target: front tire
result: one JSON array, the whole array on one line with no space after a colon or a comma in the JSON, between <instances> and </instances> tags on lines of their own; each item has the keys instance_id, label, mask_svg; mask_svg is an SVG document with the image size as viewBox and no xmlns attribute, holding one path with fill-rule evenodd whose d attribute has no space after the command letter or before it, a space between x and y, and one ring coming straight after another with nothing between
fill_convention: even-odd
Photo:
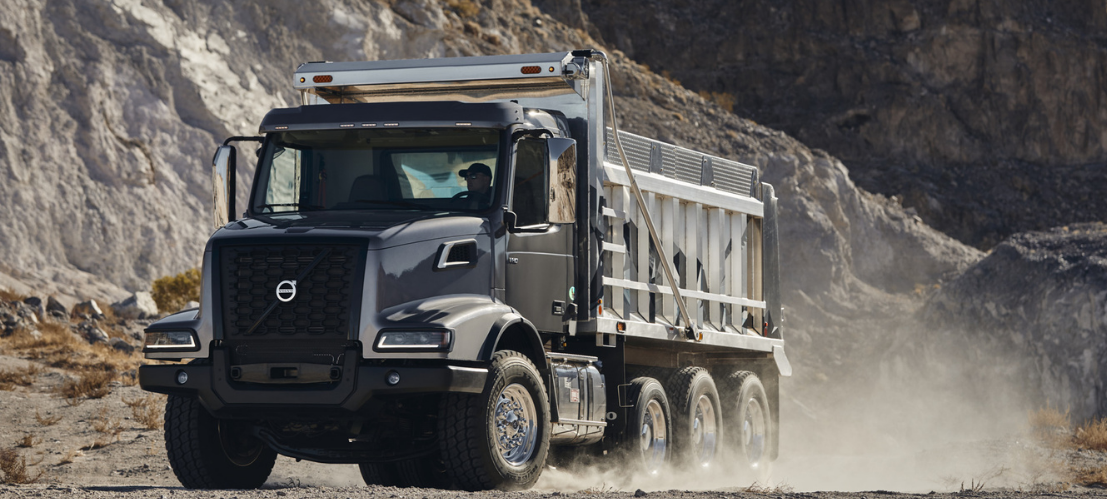
<instances>
[{"instance_id":1,"label":"front tire","mask_svg":"<svg viewBox=\"0 0 1107 499\"><path fill-rule=\"evenodd\" d=\"M519 352L501 351L494 355L484 390L481 394L447 394L441 401L439 423L439 439L446 472L454 484L466 490L504 489L513 490L529 488L536 482L545 465L549 448L549 405L542 377L532 362Z\"/></svg>"},{"instance_id":2,"label":"front tire","mask_svg":"<svg viewBox=\"0 0 1107 499\"><path fill-rule=\"evenodd\" d=\"M190 489L251 489L260 487L269 476L276 460L276 452L250 434L248 424L215 419L204 409L196 398L170 394L168 398L165 415L165 439L168 458L173 471L183 486Z\"/></svg>"}]
</instances>

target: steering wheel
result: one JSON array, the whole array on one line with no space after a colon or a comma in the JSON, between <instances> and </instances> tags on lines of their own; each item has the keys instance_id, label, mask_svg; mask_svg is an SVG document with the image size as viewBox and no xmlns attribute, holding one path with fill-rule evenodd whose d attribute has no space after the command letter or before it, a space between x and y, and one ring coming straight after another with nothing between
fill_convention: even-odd
<instances>
[{"instance_id":1,"label":"steering wheel","mask_svg":"<svg viewBox=\"0 0 1107 499\"><path fill-rule=\"evenodd\" d=\"M466 199L470 197L473 193L474 192L470 191L465 190L467 191L462 191L452 196L452 199Z\"/></svg>"}]
</instances>

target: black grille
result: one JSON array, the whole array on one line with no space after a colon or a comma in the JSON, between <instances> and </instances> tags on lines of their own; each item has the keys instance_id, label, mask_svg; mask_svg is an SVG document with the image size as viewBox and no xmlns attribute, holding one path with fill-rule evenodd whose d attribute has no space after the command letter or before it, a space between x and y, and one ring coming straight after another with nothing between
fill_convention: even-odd
<instances>
[{"instance_id":1,"label":"black grille","mask_svg":"<svg viewBox=\"0 0 1107 499\"><path fill-rule=\"evenodd\" d=\"M224 332L226 339L258 337L330 338L343 339L350 333L351 301L353 286L357 281L358 247L349 245L301 245L293 246L274 245L265 247L247 246L227 246L220 250L221 283ZM279 283L296 280L296 296L288 302L280 302L275 294ZM265 311L272 306L273 310L265 316Z\"/></svg>"}]
</instances>

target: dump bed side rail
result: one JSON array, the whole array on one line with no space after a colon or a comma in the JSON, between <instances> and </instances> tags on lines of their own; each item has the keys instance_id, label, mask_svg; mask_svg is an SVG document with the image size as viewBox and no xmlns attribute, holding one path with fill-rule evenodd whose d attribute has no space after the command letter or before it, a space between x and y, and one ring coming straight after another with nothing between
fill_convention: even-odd
<instances>
[{"instance_id":1,"label":"dump bed side rail","mask_svg":"<svg viewBox=\"0 0 1107 499\"><path fill-rule=\"evenodd\" d=\"M762 328L766 306L763 295L761 242L764 205L760 197L757 168L620 131L620 141L660 236L664 254L671 256L676 272L677 287L687 303L693 326L701 333L703 343L769 352L784 343ZM608 128L607 159L604 163L607 232L604 244L604 308L597 325L599 332L615 332L661 339L684 339L674 327L684 323L669 285L659 267L658 256L644 225L643 209L629 190L630 182L613 149L612 131Z\"/></svg>"}]
</instances>

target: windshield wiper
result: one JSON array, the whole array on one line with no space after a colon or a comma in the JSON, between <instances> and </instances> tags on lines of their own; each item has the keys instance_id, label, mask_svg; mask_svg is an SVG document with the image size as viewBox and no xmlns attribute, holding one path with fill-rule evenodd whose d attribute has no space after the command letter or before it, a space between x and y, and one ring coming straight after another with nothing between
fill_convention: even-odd
<instances>
[{"instance_id":1,"label":"windshield wiper","mask_svg":"<svg viewBox=\"0 0 1107 499\"><path fill-rule=\"evenodd\" d=\"M399 206L417 209L427 209L428 207L424 205L407 201L399 200L383 200L361 199L351 201L357 203L369 203L378 204Z\"/></svg>"},{"instance_id":2,"label":"windshield wiper","mask_svg":"<svg viewBox=\"0 0 1107 499\"><path fill-rule=\"evenodd\" d=\"M309 211L324 210L325 208L324 206L314 205L308 205L297 203L276 203L272 204L265 204L259 205L254 208L259 209L278 207L286 207L293 206L300 207L299 211Z\"/></svg>"}]
</instances>

